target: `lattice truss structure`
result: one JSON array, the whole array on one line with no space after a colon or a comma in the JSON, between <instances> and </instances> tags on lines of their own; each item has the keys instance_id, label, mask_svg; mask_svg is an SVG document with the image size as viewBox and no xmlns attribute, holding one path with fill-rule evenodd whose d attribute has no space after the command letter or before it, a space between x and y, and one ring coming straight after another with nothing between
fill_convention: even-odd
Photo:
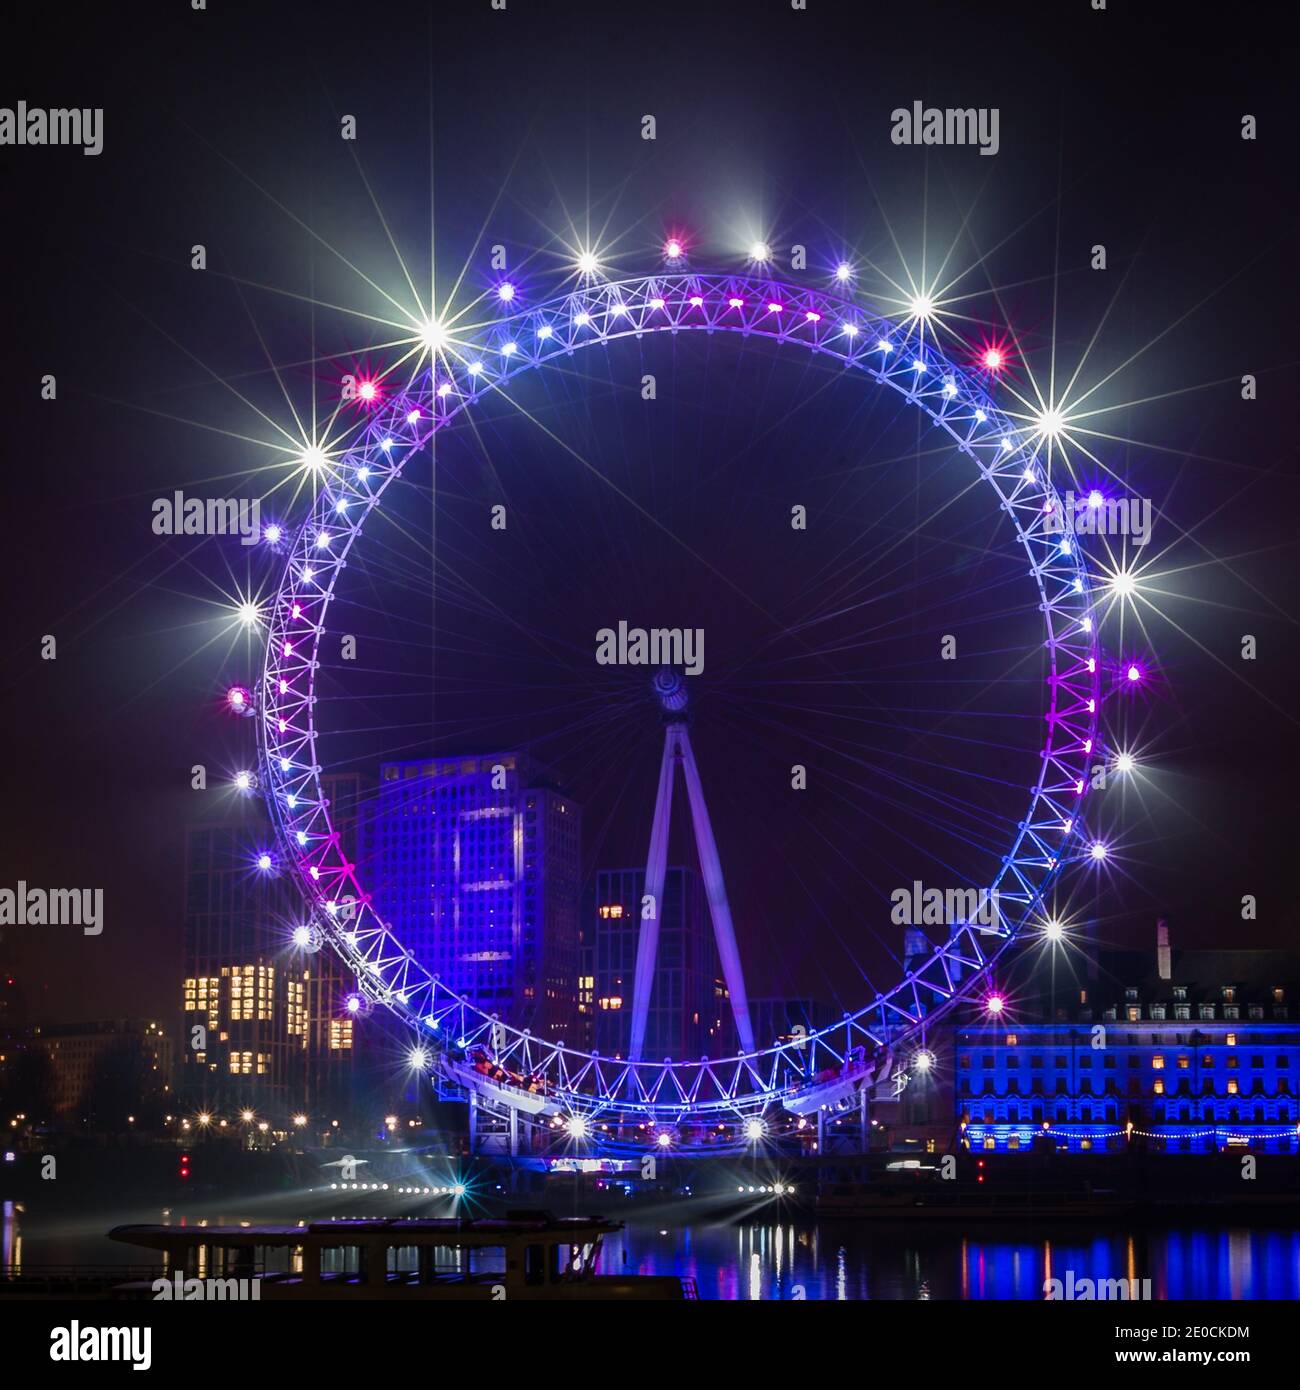
<instances>
[{"instance_id":1,"label":"lattice truss structure","mask_svg":"<svg viewBox=\"0 0 1300 1390\"><path fill-rule=\"evenodd\" d=\"M514 315L455 337L401 390L377 405L342 456L322 463L312 512L284 546L285 568L268 617L264 666L255 695L260 783L277 830L282 870L298 880L307 900L308 922L299 937L338 950L361 982L355 1011L383 1004L408 1023L433 1067L491 1103L540 1116L568 1116L589 1134L600 1117L670 1126L721 1120L742 1124L775 1109L809 1115L830 1095L880 1076L892 1053L959 1001L986 987L989 968L1024 928L1041 924L1044 896L1065 864L1085 857L1081 817L1099 721L1099 652L1088 574L1069 516L1047 473L1043 431L1015 424L990 398L983 382L953 363L926 337L922 321L892 322L845 298L760 277L702 273L669 273L589 284ZM896 391L947 433L1012 521L1041 614L1047 670L1041 763L1024 815L988 889L1001 908L995 928L962 924L899 982L829 1027L796 1041L726 1058L629 1062L548 1042L476 1008L428 972L379 916L342 847L322 791L315 718L318 651L334 592L365 522L414 456L443 428L520 374L617 338L686 332L737 333L820 354L870 385Z\"/></svg>"}]
</instances>

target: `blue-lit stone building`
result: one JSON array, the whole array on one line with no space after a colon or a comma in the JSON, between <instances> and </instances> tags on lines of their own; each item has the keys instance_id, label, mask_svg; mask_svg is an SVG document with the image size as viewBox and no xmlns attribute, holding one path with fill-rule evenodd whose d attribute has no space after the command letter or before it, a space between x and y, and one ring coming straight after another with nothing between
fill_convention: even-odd
<instances>
[{"instance_id":1,"label":"blue-lit stone building","mask_svg":"<svg viewBox=\"0 0 1300 1390\"><path fill-rule=\"evenodd\" d=\"M1011 1007L1002 1019L956 1024L952 1048L958 1129L971 1150L1007 1151L1049 1147L1070 1152L1121 1152L1133 1146L1173 1153L1203 1153L1232 1148L1295 1154L1300 1113L1300 1021L1292 1016L1300 983L1300 958L1286 951L1176 951L1161 922L1154 957L1136 952L1103 954L1090 976L1069 986L1069 1001L1040 996L1037 1007Z\"/></svg>"}]
</instances>

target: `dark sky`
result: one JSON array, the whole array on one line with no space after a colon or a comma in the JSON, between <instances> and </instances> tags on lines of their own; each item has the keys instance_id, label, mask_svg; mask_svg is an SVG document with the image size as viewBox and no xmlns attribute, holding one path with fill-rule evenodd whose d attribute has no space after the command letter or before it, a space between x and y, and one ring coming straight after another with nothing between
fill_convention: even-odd
<instances>
[{"instance_id":1,"label":"dark sky","mask_svg":"<svg viewBox=\"0 0 1300 1390\"><path fill-rule=\"evenodd\" d=\"M179 973L184 823L224 795L188 789L192 763L220 776L252 758L248 727L219 708L224 683L250 674L252 651L225 635L222 596L271 582L267 557L229 542L154 537L150 503L173 490L266 497L292 519L275 427L331 409L341 372L383 364L395 309L429 281L432 224L439 285L466 271L466 299L490 283L487 247L505 243L526 294L556 280L566 240L611 246L611 272L652 270L666 232L686 233L697 269L738 267L753 236L809 246L812 284L843 255L857 263L864 296L904 273L963 272L954 325L971 345L1015 326L1011 386L1073 374L1107 412L1084 422L1097 457L1158 510L1147 605L1109 645L1153 665L1153 678L1118 721L1147 764L1136 789L1106 794L1095 814L1118 848L1111 874L1078 878L1070 902L1107 942L1142 943L1162 910L1183 944L1286 945L1296 920L1289 893L1295 750L1296 459L1292 435L1296 237L1294 39L1282 18L1248 26L1220 7L1121 3L846 5L584 5L552 0L354 7L218 4L198 15L176 1L42 16L0 56L0 104L103 106L105 153L0 147L0 251L6 271L3 346L13 405L6 452L5 789L0 885L103 886L107 928L93 941L59 928L8 933L36 1011L66 1019L171 1011ZM918 538L888 582L870 559L932 509L952 468L893 401L866 399L823 365L732 339L617 347L520 387L519 400L546 431L495 404L443 443L436 503L425 472L395 502L396 526L364 539L340 611L364 637L360 669L325 671L321 721L340 763L529 743L587 804L588 868L643 856L659 734L637 678L593 666L593 630L616 620L704 625L710 638L694 733L754 977L763 990L794 983L856 1006L890 977L887 889L916 877L976 873L1035 755L1033 680L1002 679L980 708L981 738L957 750L934 735L959 695L930 657L947 601L969 639L968 689L1007 670L1032 633L997 516L959 507ZM1000 110L1000 153L892 146L889 112L914 101ZM988 785L966 822L924 835L889 759L915 758L912 793ZM888 705L909 737L844 723L853 701ZM791 762L820 760L825 775L796 807L785 790ZM784 519L797 501L818 518L814 549L794 547ZM496 500L512 510L508 549L480 525ZM658 376L654 408L639 399L643 371ZM1244 893L1259 895L1259 921L1239 920ZM338 138L342 115L357 116L356 144ZM1242 374L1258 377L1258 400L1241 401ZM42 635L58 637L57 661L40 660ZM1258 117L1258 140L1240 139L1242 115ZM1258 659L1240 660L1242 635L1258 637ZM193 244L207 246L208 270L189 268ZM437 520L437 586L427 538Z\"/></svg>"}]
</instances>

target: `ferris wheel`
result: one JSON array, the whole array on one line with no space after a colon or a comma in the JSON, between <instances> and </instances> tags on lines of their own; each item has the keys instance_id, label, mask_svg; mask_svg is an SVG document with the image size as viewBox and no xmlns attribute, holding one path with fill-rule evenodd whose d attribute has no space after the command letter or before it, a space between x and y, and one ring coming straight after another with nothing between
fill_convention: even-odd
<instances>
[{"instance_id":1,"label":"ferris wheel","mask_svg":"<svg viewBox=\"0 0 1300 1390\"><path fill-rule=\"evenodd\" d=\"M588 1141L634 1121L686 1145L697 1132L725 1127L745 1139L800 1123L870 1089L919 1047L925 1029L962 1001L984 996L996 1008L993 974L997 960L1020 935L1042 924L1047 896L1061 871L1092 854L1082 816L1097 737L1101 659L1087 566L1046 466L1044 432L1016 422L991 398L988 382L941 351L920 318L898 322L840 294L789 285L767 276L673 271L582 284L520 311L502 294L498 319L456 335L455 350L431 327L427 362L407 384L371 409L341 455L316 460L317 490L309 512L283 544L283 573L267 615L263 669L254 689L240 692L257 724L260 785L278 835L278 868L301 888L308 913L298 944L337 950L360 984L346 1006L357 1015L382 1005L410 1027L415 1061L488 1108ZM996 922L959 921L886 988L874 990L831 1025L766 1048L741 1029L747 1047L726 1057L648 1060L637 1045L627 1056L605 1056L536 1035L447 987L378 912L359 866L350 862L320 779L329 772L319 752L320 647L351 556L372 513L388 504L410 461L512 379L627 338L673 338L698 333L765 340L781 355L814 354L869 392L887 390L937 430L1002 519L1023 564L1023 602L1038 614L1043 670L1036 776L984 890L1001 905ZM733 937L727 965L739 971Z\"/></svg>"}]
</instances>

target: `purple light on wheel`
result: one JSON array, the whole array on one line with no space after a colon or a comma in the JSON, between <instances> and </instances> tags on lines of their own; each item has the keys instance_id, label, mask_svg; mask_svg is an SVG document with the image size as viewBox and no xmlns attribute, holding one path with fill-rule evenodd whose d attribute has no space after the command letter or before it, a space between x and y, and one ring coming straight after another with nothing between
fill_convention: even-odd
<instances>
[{"instance_id":1,"label":"purple light on wheel","mask_svg":"<svg viewBox=\"0 0 1300 1390\"><path fill-rule=\"evenodd\" d=\"M227 706L233 712L243 714L250 708L251 696L247 688L240 686L233 686L228 691L226 697Z\"/></svg>"},{"instance_id":2,"label":"purple light on wheel","mask_svg":"<svg viewBox=\"0 0 1300 1390\"><path fill-rule=\"evenodd\" d=\"M1102 492L1098 489L1093 489L1088 493L1087 503L1090 508L1096 508L1101 506L1104 500Z\"/></svg>"},{"instance_id":3,"label":"purple light on wheel","mask_svg":"<svg viewBox=\"0 0 1300 1390\"><path fill-rule=\"evenodd\" d=\"M504 282L498 288L497 293L500 300L504 302L510 302L514 299L516 291L512 283L508 282Z\"/></svg>"},{"instance_id":4,"label":"purple light on wheel","mask_svg":"<svg viewBox=\"0 0 1300 1390\"><path fill-rule=\"evenodd\" d=\"M671 236L665 244L664 249L665 257L669 260L675 260L680 259L684 252L683 244L680 239Z\"/></svg>"},{"instance_id":5,"label":"purple light on wheel","mask_svg":"<svg viewBox=\"0 0 1300 1390\"><path fill-rule=\"evenodd\" d=\"M1127 679L1131 682L1137 682L1141 680L1142 676L1142 671L1136 663L1132 663L1127 667L1126 674Z\"/></svg>"},{"instance_id":6,"label":"purple light on wheel","mask_svg":"<svg viewBox=\"0 0 1300 1390\"><path fill-rule=\"evenodd\" d=\"M900 343L892 343L882 324L867 317L850 325L844 316L853 310L828 300L825 312L812 308L802 287L720 275L683 276L679 265L660 269L661 280L618 280L591 310L575 303L570 288L543 303L528 328L520 330L513 355L497 336L478 344L476 353L461 357L454 367L457 380L443 379L432 361L408 389L419 399L418 392L427 392L433 403L429 428L415 428L423 413L385 389L385 416L358 430L348 458L368 466L372 482L378 472L384 481L397 477L412 445L447 422L451 415L449 397L485 387L498 368L471 370L472 357L497 354L512 367L539 366L549 359L545 350L560 339L568 349L605 340L608 330L604 316L622 329L621 314L635 313L638 325L648 309L646 327L759 333L812 350L835 339L835 350L848 361L879 368L868 374L874 381L921 404L944 395L962 397L962 408L954 413L946 404L948 433L968 433L970 418L985 424L986 416L956 385L953 366L941 348L909 341L910 334L900 329ZM276 612L282 623L268 622L266 676L251 692L260 731L271 737L260 750L271 802L283 837L272 853L288 867L292 866L310 902L318 902L316 892L335 892L350 870L335 848L327 803L319 796L319 769L314 767L310 744L311 720L305 702L314 699L313 665L307 639L319 637L325 614L323 604L333 596L336 574L343 567L335 555L360 528L364 506L350 506L344 518L337 513L338 494L325 490L315 500L310 518L293 522L296 539L292 555L283 558L284 572ZM1122 681L1130 663L1121 656L1098 660L1088 653L1093 622L1080 595L1087 590L1075 546L1070 549L1068 567L1057 561L1041 575L1035 570L1041 602L1064 614L1065 622L1048 627L1055 680L1069 686L1081 721L1068 729L1070 744L1062 748L1049 727L1046 749L1058 759L1063 776L1057 784L1064 796L1084 794L1081 769L1094 720L1081 715L1096 716L1100 673L1105 669L1111 682ZM409 1013L423 1028L432 1027L447 987L426 972L413 955L388 949L398 939L378 917L373 924L384 936L384 945L364 967L378 978L381 1000L397 1014ZM1032 855L1016 855L1012 866L1046 879L1071 858L1087 861L1088 839L1081 846L1044 857L1039 846ZM968 998L991 1022L1010 1015L1010 1002L988 981ZM686 1078L693 1063L674 1063L661 1073L659 1062L637 1061L636 1084L658 1087L666 1075L676 1085L679 1073ZM342 1017L368 1018L376 1000L367 979L367 989L347 998L342 990L334 1004ZM759 1091L776 1099L797 1068L788 1068L782 1055L764 1081L745 1084L757 1096ZM1051 492L1036 470L1028 468L1025 500L1032 514ZM987 449L990 459L998 447L998 427L1008 428L1000 419L972 440L972 447ZM555 1062L548 1054L537 1069L547 1074L562 1105L570 1089L563 1079L556 1081ZM798 322L828 322L828 335L794 332ZM1001 468L1008 468L1007 456L1020 446L1019 436L1009 435L1002 445ZM500 297L501 281L490 280L481 292L488 301ZM384 425L398 434L391 456L385 458ZM687 306L729 309L729 315L680 312ZM494 333L505 334L514 308L498 311L500 322ZM663 233L662 252L668 257L670 240L684 247L684 238ZM591 1082L593 1097L606 1101L604 1081ZM1058 803L1055 825L1075 826ZM356 937L342 937L335 944L356 951ZM646 1107L650 1128L665 1121ZM1027 461L1018 459L1011 473L1017 477ZM292 684L293 705L276 697L287 693ZM291 538L286 527L278 553ZM317 537L328 537L329 543L317 549ZM1003 361L983 362L989 372ZM283 679L289 667L294 672L291 684ZM972 357L988 344L978 344L970 350ZM674 309L666 313L666 298L673 299ZM1088 497L1089 487L1084 485L1080 502ZM282 622L297 609L296 621ZM783 303L787 289L792 296L790 305ZM863 337L863 349L856 348L857 336ZM399 421L409 422L403 437ZM287 641L286 627L293 630L293 640ZM354 495L345 500L360 503L362 498ZM779 291L763 298L763 289ZM530 275L530 303L535 287ZM573 1113L586 1114L581 1103ZM745 307L752 303L758 319ZM906 979L899 990L910 988ZM412 991L409 1011L407 989Z\"/></svg>"},{"instance_id":7,"label":"purple light on wheel","mask_svg":"<svg viewBox=\"0 0 1300 1390\"><path fill-rule=\"evenodd\" d=\"M258 869L263 872L269 872L273 867L273 861L272 857L269 853L263 852L258 855L256 862Z\"/></svg>"}]
</instances>

